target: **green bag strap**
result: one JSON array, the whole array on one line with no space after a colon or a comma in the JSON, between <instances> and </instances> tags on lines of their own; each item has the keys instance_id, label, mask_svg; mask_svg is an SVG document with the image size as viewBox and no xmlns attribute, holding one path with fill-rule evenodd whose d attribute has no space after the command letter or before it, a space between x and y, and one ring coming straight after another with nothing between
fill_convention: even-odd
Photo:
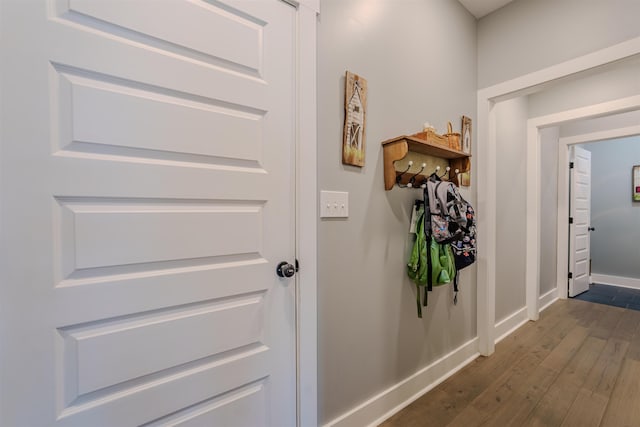
<instances>
[{"instance_id":1,"label":"green bag strap","mask_svg":"<svg viewBox=\"0 0 640 427\"><path fill-rule=\"evenodd\" d=\"M424 262L428 261L424 259L423 252L426 246L426 244L423 233L424 233L424 209L420 208L419 210L416 229L416 242L415 242L411 252L409 261L407 265L408 269L407 271L408 275L416 284L416 293L417 313L419 318L422 318L421 297L420 289L425 286L424 274L426 267Z\"/></svg>"},{"instance_id":2,"label":"green bag strap","mask_svg":"<svg viewBox=\"0 0 640 427\"><path fill-rule=\"evenodd\" d=\"M417 283L418 285L420 281L421 257L420 255L421 251L421 240L419 236L420 218L422 218L423 212L419 210L418 219L418 223L416 231L417 235L412 250L410 254L409 261L407 265L407 273L410 278Z\"/></svg>"}]
</instances>

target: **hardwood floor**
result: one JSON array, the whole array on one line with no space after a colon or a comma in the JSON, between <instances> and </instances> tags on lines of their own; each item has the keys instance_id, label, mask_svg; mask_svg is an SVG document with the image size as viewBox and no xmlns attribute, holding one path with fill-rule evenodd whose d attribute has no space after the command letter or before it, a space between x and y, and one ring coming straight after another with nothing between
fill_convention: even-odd
<instances>
[{"instance_id":1,"label":"hardwood floor","mask_svg":"<svg viewBox=\"0 0 640 427\"><path fill-rule=\"evenodd\" d=\"M499 343L494 354L487 358L481 357L383 423L382 427L500 426L551 426L574 427L605 426L609 427L640 426L640 311L575 300L560 300L542 312L538 322L529 322Z\"/></svg>"}]
</instances>

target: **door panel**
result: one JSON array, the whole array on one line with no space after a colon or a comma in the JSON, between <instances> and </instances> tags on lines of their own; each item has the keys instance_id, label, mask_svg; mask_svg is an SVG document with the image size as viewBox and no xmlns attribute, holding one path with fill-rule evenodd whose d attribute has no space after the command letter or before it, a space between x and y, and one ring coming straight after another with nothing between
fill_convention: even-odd
<instances>
[{"instance_id":1,"label":"door panel","mask_svg":"<svg viewBox=\"0 0 640 427\"><path fill-rule=\"evenodd\" d=\"M204 426L226 426L243 425L250 426L261 425L262 421L254 411L256 407L264 406L264 402L267 398L265 394L265 387L260 382L230 393L226 400L217 399L201 404L185 413L174 414L144 425L144 427L161 426L199 427Z\"/></svg>"},{"instance_id":2,"label":"door panel","mask_svg":"<svg viewBox=\"0 0 640 427\"><path fill-rule=\"evenodd\" d=\"M108 319L96 324L84 324L58 329L64 340L62 351L64 365L72 369L77 385L79 395L91 392L195 360L254 344L260 344L262 330L259 323L264 307L264 294L238 296L222 301L218 300L185 307L175 307L150 314L140 314L124 319ZM224 334L227 325L233 325L233 334Z\"/></svg>"},{"instance_id":3,"label":"door panel","mask_svg":"<svg viewBox=\"0 0 640 427\"><path fill-rule=\"evenodd\" d=\"M61 101L60 109L69 118L68 129L63 129L71 136L63 140L70 144L63 149L75 151L99 151L114 154L137 153L139 157L171 156L195 163L216 161L201 156L217 157L244 160L253 165L261 160L262 132L264 113L247 108L221 106L215 99L202 99L194 100L180 94L168 94L148 89L143 90L120 84L111 84L101 80L82 77L68 73L59 74ZM211 134L221 139L235 139L237 144L211 144ZM189 139L184 139L184 135L189 135ZM101 147L91 146L99 143ZM135 116L137 120L130 120Z\"/></svg>"},{"instance_id":4,"label":"door panel","mask_svg":"<svg viewBox=\"0 0 640 427\"><path fill-rule=\"evenodd\" d=\"M57 14L74 21L83 22L102 28L106 27L115 33L124 29L138 33L138 37L155 38L158 42L184 49L192 54L206 55L212 60L222 61L243 66L248 70L259 72L262 62L261 40L264 34L264 27L267 23L258 16L245 13L238 9L234 10L221 2L187 1L180 3L173 1L154 2L153 7L154 19L148 19L150 6L142 2L129 2L125 7L115 8L110 6L108 2L97 2L93 0L70 0L67 8L61 1ZM184 31L182 26L194 27L197 31ZM98 22L86 17L97 18Z\"/></svg>"},{"instance_id":5,"label":"door panel","mask_svg":"<svg viewBox=\"0 0 640 427\"><path fill-rule=\"evenodd\" d=\"M0 337L3 350L0 371L0 425L23 426L257 425L295 426L295 280L276 278L275 268L280 260L294 260L294 204L293 195L294 89L293 42L295 9L279 0L210 2L167 0L114 2L45 0L3 4L0 38L3 42L1 195Z\"/></svg>"},{"instance_id":6,"label":"door panel","mask_svg":"<svg viewBox=\"0 0 640 427\"><path fill-rule=\"evenodd\" d=\"M589 273L590 248L588 227L590 223L591 165L591 152L576 146L572 146L570 158L575 167L571 171L571 187L570 214L574 222L570 226L570 242L569 246L570 256L570 264L569 269L573 276L569 280L569 296L573 297L588 290L590 281Z\"/></svg>"},{"instance_id":7,"label":"door panel","mask_svg":"<svg viewBox=\"0 0 640 427\"><path fill-rule=\"evenodd\" d=\"M75 260L75 269L79 269L192 259L242 254L260 254L262 246L260 236L264 208L259 204L223 204L211 203L205 204L159 203L137 200L133 204L113 202L107 204L103 201L93 202L77 199L63 207L71 217L67 220L74 224L62 238L74 240L65 246L74 248L72 256ZM155 243L149 248L149 242Z\"/></svg>"}]
</instances>

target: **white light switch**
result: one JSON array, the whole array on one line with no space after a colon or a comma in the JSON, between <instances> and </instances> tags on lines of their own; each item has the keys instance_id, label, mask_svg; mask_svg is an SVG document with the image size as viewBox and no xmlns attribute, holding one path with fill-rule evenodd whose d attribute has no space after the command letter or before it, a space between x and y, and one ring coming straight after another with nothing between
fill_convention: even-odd
<instances>
[{"instance_id":1,"label":"white light switch","mask_svg":"<svg viewBox=\"0 0 640 427\"><path fill-rule=\"evenodd\" d=\"M320 204L320 214L321 218L332 217L344 218L348 217L348 192L328 191L321 191Z\"/></svg>"}]
</instances>

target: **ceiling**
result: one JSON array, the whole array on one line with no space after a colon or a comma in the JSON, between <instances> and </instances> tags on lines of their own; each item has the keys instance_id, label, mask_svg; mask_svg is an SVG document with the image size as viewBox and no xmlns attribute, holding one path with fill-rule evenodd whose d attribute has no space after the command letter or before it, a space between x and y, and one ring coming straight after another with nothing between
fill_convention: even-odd
<instances>
[{"instance_id":1,"label":"ceiling","mask_svg":"<svg viewBox=\"0 0 640 427\"><path fill-rule=\"evenodd\" d=\"M470 12L477 18L480 18L500 8L514 0L459 0L460 3Z\"/></svg>"}]
</instances>

